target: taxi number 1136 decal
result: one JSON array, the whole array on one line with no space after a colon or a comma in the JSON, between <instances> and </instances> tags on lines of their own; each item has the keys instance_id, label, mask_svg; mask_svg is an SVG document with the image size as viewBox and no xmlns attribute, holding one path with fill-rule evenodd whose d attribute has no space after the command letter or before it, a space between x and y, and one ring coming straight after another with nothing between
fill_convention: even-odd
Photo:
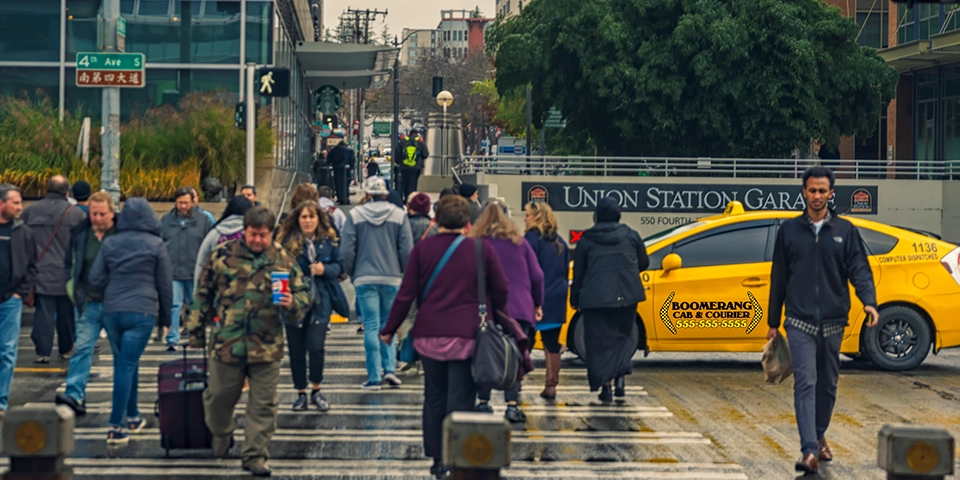
<instances>
[{"instance_id":1,"label":"taxi number 1136 decal","mask_svg":"<svg viewBox=\"0 0 960 480\"><path fill-rule=\"evenodd\" d=\"M763 316L763 311L760 304L752 293L747 291L747 301L716 301L674 302L675 292L671 292L661 307L659 313L660 318L664 325L676 336L678 329L708 329L725 328L744 329L748 335L759 325Z\"/></svg>"}]
</instances>

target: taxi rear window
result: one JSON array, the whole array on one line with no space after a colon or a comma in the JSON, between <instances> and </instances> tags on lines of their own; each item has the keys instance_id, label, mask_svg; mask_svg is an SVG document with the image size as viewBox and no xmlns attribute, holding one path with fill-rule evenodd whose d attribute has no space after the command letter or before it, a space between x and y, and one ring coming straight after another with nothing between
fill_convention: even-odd
<instances>
[{"instance_id":1,"label":"taxi rear window","mask_svg":"<svg viewBox=\"0 0 960 480\"><path fill-rule=\"evenodd\" d=\"M897 244L899 240L895 237L888 235L866 228L858 227L861 236L868 249L869 255L884 255L890 253Z\"/></svg>"}]
</instances>

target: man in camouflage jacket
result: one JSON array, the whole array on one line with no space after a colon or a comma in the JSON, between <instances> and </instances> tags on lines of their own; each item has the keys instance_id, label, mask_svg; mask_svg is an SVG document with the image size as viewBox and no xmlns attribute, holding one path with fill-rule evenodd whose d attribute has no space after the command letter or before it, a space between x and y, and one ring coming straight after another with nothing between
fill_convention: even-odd
<instances>
[{"instance_id":1,"label":"man in camouflage jacket","mask_svg":"<svg viewBox=\"0 0 960 480\"><path fill-rule=\"evenodd\" d=\"M245 425L245 438L241 455L243 468L258 476L269 476L270 470L266 463L268 444L275 430L278 405L277 393L283 350L284 321L294 324L305 317L312 303L311 292L294 258L273 243L272 232L276 217L265 207L254 207L245 213L243 238L227 242L216 248L200 276L188 325L191 347L201 348L205 341L205 327L219 317L219 323L213 327L209 344L210 361L208 386L204 393L205 421L214 436L213 451L216 457L224 457L233 443L233 433L236 428L234 411L246 378L250 386ZM277 305L272 302L271 272L289 272L289 291Z\"/></svg>"}]
</instances>

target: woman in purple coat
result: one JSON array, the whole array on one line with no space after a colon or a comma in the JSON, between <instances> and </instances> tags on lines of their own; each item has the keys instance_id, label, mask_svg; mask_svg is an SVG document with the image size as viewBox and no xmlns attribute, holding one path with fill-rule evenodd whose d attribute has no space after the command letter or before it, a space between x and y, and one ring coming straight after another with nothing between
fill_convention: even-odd
<instances>
[{"instance_id":1,"label":"woman in purple coat","mask_svg":"<svg viewBox=\"0 0 960 480\"><path fill-rule=\"evenodd\" d=\"M530 341L528 346L532 347L536 332L536 324L543 316L544 276L535 253L517 226L510 220L508 207L502 200L490 199L477 222L470 231L470 237L482 239L494 247L508 282L508 291L507 314L519 322ZM526 422L526 416L518 407L520 385L516 389L504 392L507 408L504 416L509 422L520 423ZM489 404L491 390L480 390L478 393L479 403L476 411L492 413L492 408Z\"/></svg>"}]
</instances>

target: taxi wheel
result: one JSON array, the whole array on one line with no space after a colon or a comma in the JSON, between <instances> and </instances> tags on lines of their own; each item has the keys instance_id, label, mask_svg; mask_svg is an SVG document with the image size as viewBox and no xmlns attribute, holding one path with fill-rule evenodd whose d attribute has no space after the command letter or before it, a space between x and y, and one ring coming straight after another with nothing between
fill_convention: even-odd
<instances>
[{"instance_id":1,"label":"taxi wheel","mask_svg":"<svg viewBox=\"0 0 960 480\"><path fill-rule=\"evenodd\" d=\"M572 325L568 328L567 347L570 351L578 355L581 360L586 360L586 352L584 336L584 326L582 314L577 312L571 321ZM641 347L641 336L640 329L635 321L632 335L634 344L639 348ZM640 322L639 317L636 322Z\"/></svg>"},{"instance_id":2,"label":"taxi wheel","mask_svg":"<svg viewBox=\"0 0 960 480\"><path fill-rule=\"evenodd\" d=\"M864 325L863 332L863 351L872 362L884 370L899 371L911 369L921 364L928 354L931 346L931 333L928 325L922 315L912 308L901 306L895 306L881 310L879 323L876 327L868 328Z\"/></svg>"}]
</instances>

